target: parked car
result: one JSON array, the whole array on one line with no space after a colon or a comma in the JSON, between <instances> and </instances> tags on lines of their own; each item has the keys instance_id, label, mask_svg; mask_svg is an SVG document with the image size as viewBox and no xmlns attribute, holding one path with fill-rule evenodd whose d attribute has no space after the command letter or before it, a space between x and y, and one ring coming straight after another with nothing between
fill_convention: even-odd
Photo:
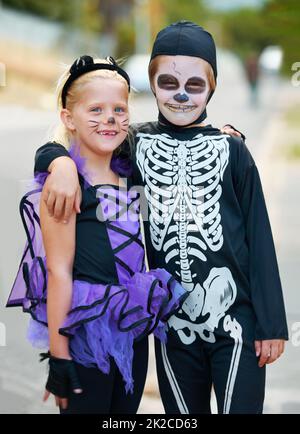
<instances>
[{"instance_id":1,"label":"parked car","mask_svg":"<svg viewBox=\"0 0 300 434\"><path fill-rule=\"evenodd\" d=\"M136 54L131 56L125 64L124 68L129 75L131 80L132 87L136 89L139 92L147 92L145 93L151 92L151 90L148 78L148 68L150 57L148 54Z\"/></svg>"},{"instance_id":2,"label":"parked car","mask_svg":"<svg viewBox=\"0 0 300 434\"><path fill-rule=\"evenodd\" d=\"M283 56L283 52L280 46L268 46L266 47L265 47L260 56L259 60L259 64L261 68L264 72L271 73L275 73L275 74L279 72L282 64Z\"/></svg>"}]
</instances>

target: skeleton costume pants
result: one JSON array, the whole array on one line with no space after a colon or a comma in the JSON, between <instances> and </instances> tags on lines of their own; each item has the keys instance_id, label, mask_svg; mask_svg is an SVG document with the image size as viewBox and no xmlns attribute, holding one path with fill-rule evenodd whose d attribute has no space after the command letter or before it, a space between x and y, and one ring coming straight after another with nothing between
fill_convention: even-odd
<instances>
[{"instance_id":1,"label":"skeleton costume pants","mask_svg":"<svg viewBox=\"0 0 300 434\"><path fill-rule=\"evenodd\" d=\"M162 344L155 338L156 365L160 392L166 414L206 414L211 413L211 392L213 387L217 402L218 413L253 414L262 413L264 397L265 377L265 367L258 368L258 359L255 354L253 340L247 339L239 332L239 327L235 328L228 314L224 319L223 324L228 326L233 325L233 331L226 336L222 332L218 335L218 330L214 332L216 341L211 343L198 338L192 345L185 345L178 337L177 333L173 329L169 330L167 344Z\"/></svg>"}]
</instances>

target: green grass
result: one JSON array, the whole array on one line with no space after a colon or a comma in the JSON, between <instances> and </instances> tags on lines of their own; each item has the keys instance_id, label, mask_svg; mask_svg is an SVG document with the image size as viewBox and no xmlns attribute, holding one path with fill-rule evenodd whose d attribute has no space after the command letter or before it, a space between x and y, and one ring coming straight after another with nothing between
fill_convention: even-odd
<instances>
[{"instance_id":1,"label":"green grass","mask_svg":"<svg viewBox=\"0 0 300 434\"><path fill-rule=\"evenodd\" d=\"M300 105L295 105L295 106L289 109L286 114L285 118L289 127L294 128L299 128L299 135L300 133Z\"/></svg>"},{"instance_id":2,"label":"green grass","mask_svg":"<svg viewBox=\"0 0 300 434\"><path fill-rule=\"evenodd\" d=\"M293 160L300 160L300 143L296 143L289 145L286 151L286 155L288 159Z\"/></svg>"},{"instance_id":3,"label":"green grass","mask_svg":"<svg viewBox=\"0 0 300 434\"><path fill-rule=\"evenodd\" d=\"M292 134L292 138L296 136L300 141L300 105L295 105L288 110L285 115L286 127L288 131L294 132L298 133L296 135ZM300 143L296 138L296 142L292 141L289 144L288 142L286 147L284 153L286 157L290 160L300 160Z\"/></svg>"}]
</instances>

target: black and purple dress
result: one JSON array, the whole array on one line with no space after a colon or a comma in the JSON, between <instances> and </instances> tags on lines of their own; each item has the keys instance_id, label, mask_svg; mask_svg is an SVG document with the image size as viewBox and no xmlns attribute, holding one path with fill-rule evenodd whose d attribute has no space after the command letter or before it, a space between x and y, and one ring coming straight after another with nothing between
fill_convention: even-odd
<instances>
[{"instance_id":1,"label":"black and purple dress","mask_svg":"<svg viewBox=\"0 0 300 434\"><path fill-rule=\"evenodd\" d=\"M126 384L126 391L133 391L132 364L134 354L133 343L152 333L164 342L166 338L166 322L170 315L177 310L186 296L183 287L164 269L146 271L144 259L144 249L141 236L139 218L139 192L130 188L129 178L127 188L114 185L90 185L81 169L80 180L82 191L81 213L76 217L76 245L73 269L73 292L71 309L60 329L60 333L69 337L70 352L74 361L86 367L98 367L103 373L110 373L110 359L113 358ZM27 243L7 306L22 306L24 312L30 313L31 319L27 337L35 347L44 348L49 346L48 336L46 303L47 299L47 272L46 259L41 235L39 215L39 204L42 187L47 175L36 178L36 187L23 197L20 204L20 211L27 237Z\"/></svg>"}]
</instances>

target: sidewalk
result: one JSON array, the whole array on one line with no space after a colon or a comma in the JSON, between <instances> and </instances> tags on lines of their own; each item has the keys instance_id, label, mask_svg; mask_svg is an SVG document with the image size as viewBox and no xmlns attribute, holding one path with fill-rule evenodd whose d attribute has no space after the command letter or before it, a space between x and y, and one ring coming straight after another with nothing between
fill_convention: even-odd
<instances>
[{"instance_id":1,"label":"sidewalk","mask_svg":"<svg viewBox=\"0 0 300 434\"><path fill-rule=\"evenodd\" d=\"M300 91L290 85L281 96L281 105L282 111L273 117L267 132L267 142L258 161L273 231L282 283L288 320L290 339L286 344L285 352L279 361L268 367L265 407L265 413L300 413L300 341L298 337L298 346L295 345L295 335L293 338L292 328L293 324L300 321L300 302L299 293L300 271L300 239L299 235L300 227L300 159L288 160L287 155L290 146L297 143L300 145L300 131L299 126L292 127L286 120L286 113L288 108L295 106L300 110Z\"/></svg>"}]
</instances>

